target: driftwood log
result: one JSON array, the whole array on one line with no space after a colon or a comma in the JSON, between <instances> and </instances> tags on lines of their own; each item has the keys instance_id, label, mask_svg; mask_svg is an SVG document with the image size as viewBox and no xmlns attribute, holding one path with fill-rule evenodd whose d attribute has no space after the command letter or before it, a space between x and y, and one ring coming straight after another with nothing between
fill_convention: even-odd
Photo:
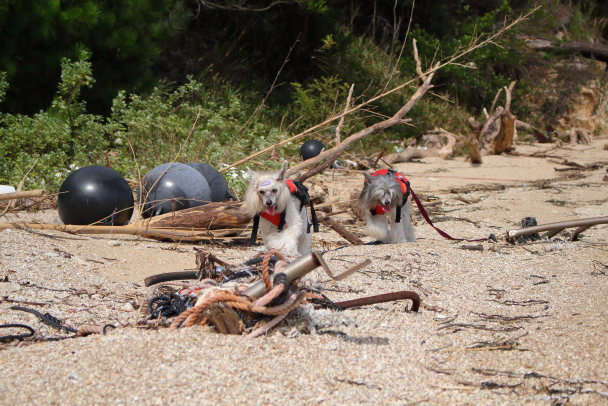
<instances>
[{"instance_id":1,"label":"driftwood log","mask_svg":"<svg viewBox=\"0 0 608 406\"><path fill-rule=\"evenodd\" d=\"M233 228L217 230L213 230L185 227L181 228L173 227L148 227L135 224L123 226L77 225L51 224L29 223L0 223L0 230L9 229L34 230L44 230L64 232L74 234L123 235L136 235L149 238L182 242L210 241L217 240L229 241L233 240L250 238L248 234L234 236L245 231L245 226L239 229Z\"/></svg>"},{"instance_id":2,"label":"driftwood log","mask_svg":"<svg viewBox=\"0 0 608 406\"><path fill-rule=\"evenodd\" d=\"M46 191L42 190L32 190L28 191L22 191L14 192L10 193L0 194L0 200L25 199L24 198L40 197L45 195Z\"/></svg>"},{"instance_id":3,"label":"driftwood log","mask_svg":"<svg viewBox=\"0 0 608 406\"><path fill-rule=\"evenodd\" d=\"M192 241L231 240L248 238L249 234L245 232L252 217L244 211L242 202L218 202L166 214L139 221L125 226L77 225L27 223L0 223L0 230L5 229L50 230L78 234L117 234L136 235L156 239L178 241Z\"/></svg>"},{"instance_id":4,"label":"driftwood log","mask_svg":"<svg viewBox=\"0 0 608 406\"><path fill-rule=\"evenodd\" d=\"M566 142L570 144L590 144L591 140L590 131L583 128L578 128L576 127L569 130L559 130L554 132L558 139L562 141Z\"/></svg>"},{"instance_id":5,"label":"driftwood log","mask_svg":"<svg viewBox=\"0 0 608 406\"><path fill-rule=\"evenodd\" d=\"M509 86L499 90L496 95L489 113L484 109L485 120L482 124L478 122L472 117L468 119L468 124L472 128L473 132L467 141L469 149L469 157L473 163L482 163L482 155L487 154L499 154L512 149L513 142L516 138L516 124L517 118L510 112L510 108L512 97L512 91L516 82L512 81ZM503 89L505 93L505 105L495 107L497 101Z\"/></svg>"},{"instance_id":6,"label":"driftwood log","mask_svg":"<svg viewBox=\"0 0 608 406\"><path fill-rule=\"evenodd\" d=\"M249 223L252 217L245 211L243 202L216 202L205 205L186 209L157 216L136 222L135 224L142 227L165 227L188 228L206 229L213 230L243 227Z\"/></svg>"},{"instance_id":7,"label":"driftwood log","mask_svg":"<svg viewBox=\"0 0 608 406\"><path fill-rule=\"evenodd\" d=\"M385 162L392 164L402 162L408 162L413 159L422 158L433 156L438 156L446 160L453 152L454 146L461 137L442 128L437 128L422 135L422 142L420 146L408 146L403 152L389 154L384 158Z\"/></svg>"}]
</instances>

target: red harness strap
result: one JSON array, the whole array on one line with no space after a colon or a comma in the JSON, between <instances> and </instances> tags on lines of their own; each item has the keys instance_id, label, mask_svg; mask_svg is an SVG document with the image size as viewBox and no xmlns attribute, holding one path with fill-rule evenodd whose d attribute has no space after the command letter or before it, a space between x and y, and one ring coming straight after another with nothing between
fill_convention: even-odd
<instances>
[{"instance_id":1,"label":"red harness strap","mask_svg":"<svg viewBox=\"0 0 608 406\"><path fill-rule=\"evenodd\" d=\"M408 190L408 179L402 174L393 170L385 169L380 169L375 172L371 175L372 177L376 176L380 176L393 175L395 179L399 182L401 189L401 190L404 195L407 194Z\"/></svg>"},{"instance_id":2,"label":"red harness strap","mask_svg":"<svg viewBox=\"0 0 608 406\"><path fill-rule=\"evenodd\" d=\"M263 212L259 215L263 218L267 220L273 224L278 227L281 221L281 217L282 213L276 212L272 215L269 214L265 212Z\"/></svg>"}]
</instances>

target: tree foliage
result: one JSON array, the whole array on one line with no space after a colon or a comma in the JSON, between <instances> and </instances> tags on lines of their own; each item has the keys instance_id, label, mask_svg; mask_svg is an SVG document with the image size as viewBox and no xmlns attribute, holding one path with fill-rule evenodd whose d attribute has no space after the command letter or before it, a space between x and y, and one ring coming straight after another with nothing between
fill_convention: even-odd
<instances>
[{"instance_id":1,"label":"tree foliage","mask_svg":"<svg viewBox=\"0 0 608 406\"><path fill-rule=\"evenodd\" d=\"M60 73L60 61L64 58L76 59L83 50L90 52L92 65L97 79L97 86L86 94L92 108L97 111L105 111L118 89L139 90L152 83L150 64L159 53L169 31L167 21L176 3L171 0L116 1L106 0L0 0L0 70L6 72L10 87L7 92L4 104L4 111L23 113L34 113L46 108L52 100Z\"/></svg>"}]
</instances>

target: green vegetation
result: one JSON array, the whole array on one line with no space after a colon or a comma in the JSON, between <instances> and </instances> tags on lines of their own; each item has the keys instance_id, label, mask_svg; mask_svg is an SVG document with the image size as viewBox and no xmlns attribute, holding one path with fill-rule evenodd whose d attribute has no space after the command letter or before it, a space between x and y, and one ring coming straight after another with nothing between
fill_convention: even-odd
<instances>
[{"instance_id":1,"label":"green vegetation","mask_svg":"<svg viewBox=\"0 0 608 406\"><path fill-rule=\"evenodd\" d=\"M0 0L0 184L15 184L25 177L27 189L42 187L55 191L68 173L76 167L94 164L109 165L133 180L157 165L172 160L183 162L204 161L219 168L310 127L343 110L350 85L355 84L354 103L372 98L416 76L411 39L416 38L423 65L444 59L468 46L477 36L495 31L506 21L533 7L532 2L521 0L440 0L416 3L412 0L351 1L297 0L279 2L231 0L227 1L145 0L135 2L83 1ZM601 41L608 37L607 7L596 1L571 2L542 0L543 8L496 43L476 50L462 60L437 72L433 90L409 114L414 126L399 126L358 144L355 149L379 148L383 142L406 140L436 126L466 134L466 119L490 105L498 89L517 79L514 110L520 118L539 119L520 95L529 94L528 103L538 95L533 87L556 57L546 53L539 57L523 45L522 33L559 39ZM415 88L414 83L347 117L342 132L347 135L393 113L410 97ZM310 136L332 143L334 121ZM279 161L265 156L251 164L257 169L277 167ZM296 161L299 142L281 148L280 155ZM560 78L585 79L562 66L556 71ZM237 171L228 179L239 192L243 182ZM561 105L555 99L545 106L547 111L557 111Z\"/></svg>"}]
</instances>

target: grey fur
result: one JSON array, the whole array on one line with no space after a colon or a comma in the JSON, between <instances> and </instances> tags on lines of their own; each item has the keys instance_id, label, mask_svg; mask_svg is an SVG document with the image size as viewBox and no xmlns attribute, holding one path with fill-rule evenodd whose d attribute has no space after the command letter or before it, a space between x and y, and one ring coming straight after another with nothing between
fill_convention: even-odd
<instances>
[{"instance_id":1,"label":"grey fur","mask_svg":"<svg viewBox=\"0 0 608 406\"><path fill-rule=\"evenodd\" d=\"M361 208L367 210L372 208L379 204L382 205L401 206L403 203L403 195L401 191L401 187L392 175L374 176L373 177L366 173L365 172L366 181L358 200Z\"/></svg>"},{"instance_id":2,"label":"grey fur","mask_svg":"<svg viewBox=\"0 0 608 406\"><path fill-rule=\"evenodd\" d=\"M358 204L365 213L366 231L369 236L386 243L399 243L407 241L412 242L416 241L415 231L411 222L410 214L411 212L411 203L409 198L407 202L403 202L403 195L400 184L392 175L384 175L374 176L364 173L366 181L358 199ZM389 211L384 214L380 214L372 215L370 210L378 205L385 206ZM401 218L400 222L396 223L396 207L401 205Z\"/></svg>"}]
</instances>

